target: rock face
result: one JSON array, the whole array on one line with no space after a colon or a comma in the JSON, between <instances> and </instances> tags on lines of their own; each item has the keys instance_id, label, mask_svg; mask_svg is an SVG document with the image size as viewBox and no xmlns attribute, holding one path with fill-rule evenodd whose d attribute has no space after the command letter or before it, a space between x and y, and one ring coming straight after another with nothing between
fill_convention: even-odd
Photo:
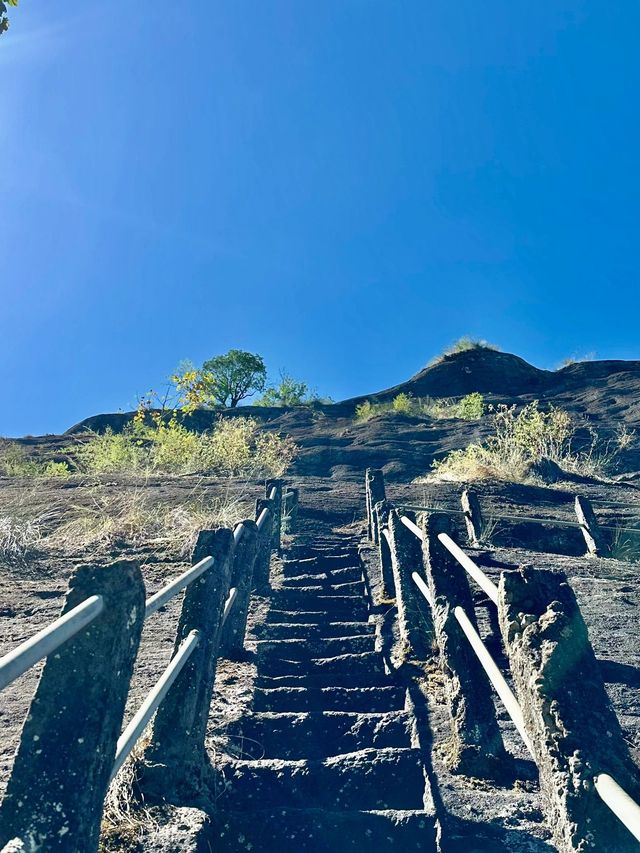
<instances>
[{"instance_id":1,"label":"rock face","mask_svg":"<svg viewBox=\"0 0 640 853\"><path fill-rule=\"evenodd\" d=\"M616 716L606 693L600 670L572 589L563 573L529 569L502 573L499 589L499 618L512 673L539 771L540 784L548 803L548 817L558 851L568 853L611 850L617 853L630 853L638 849L638 844L598 796L593 781L601 773L610 774L636 801L640 793L640 785Z\"/></svg>"},{"instance_id":2,"label":"rock face","mask_svg":"<svg viewBox=\"0 0 640 853\"><path fill-rule=\"evenodd\" d=\"M369 624L362 574L355 547L345 549L329 543L311 548L301 548L293 558L285 561L283 586L272 594L271 607L258 642L258 674L253 711L238 722L231 735L242 740L257 757L225 758L219 766L224 782L217 804L219 837L217 851L346 851L365 853L387 849L391 838L395 847L408 851L435 851L435 816L420 750L413 745L411 716L405 711L405 689L386 674L382 657L375 649L374 624Z\"/></svg>"},{"instance_id":3,"label":"rock face","mask_svg":"<svg viewBox=\"0 0 640 853\"><path fill-rule=\"evenodd\" d=\"M434 460L473 441L481 440L491 431L490 418L467 422L456 419L437 420L398 413L382 415L367 422L356 421L354 417L356 406L364 401L389 402L400 393L420 397L459 397L472 392L481 392L490 403L525 404L535 399L564 408L586 419L609 438L620 423L632 428L640 424L640 361L609 361L577 363L556 371L540 370L515 355L484 349L476 349L445 357L437 363L426 367L410 379L391 388L332 404L319 404L315 407L271 408L245 406L221 412L224 417L254 416L268 429L291 435L301 448L293 469L300 476L343 476L363 473L366 468L383 468L386 477L391 480L414 477L427 472ZM70 428L69 435L90 429L100 432L109 427L117 432L130 422L134 412L93 416ZM220 415L219 411L199 410L185 418L185 424L196 430L210 429ZM57 439L46 437L24 440L28 451L39 452L43 445L54 451L64 449L70 441L64 436ZM640 449L632 446L620 455L620 471L640 471ZM549 467L545 476L555 476Z\"/></svg>"}]
</instances>

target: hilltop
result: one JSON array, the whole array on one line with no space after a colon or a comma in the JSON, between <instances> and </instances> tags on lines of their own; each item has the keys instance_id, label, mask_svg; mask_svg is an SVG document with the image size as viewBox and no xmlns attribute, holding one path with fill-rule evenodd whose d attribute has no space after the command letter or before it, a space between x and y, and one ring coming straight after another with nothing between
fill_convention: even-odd
<instances>
[{"instance_id":1,"label":"hilltop","mask_svg":"<svg viewBox=\"0 0 640 853\"><path fill-rule=\"evenodd\" d=\"M396 413L383 415L360 423L355 417L356 408L365 401L388 403L400 394L407 394L414 398L450 399L477 392L483 395L488 405L524 405L537 399L545 406L551 405L565 409L587 426L596 429L605 441L613 436L617 428L635 429L640 423L640 361L591 361L574 363L555 371L539 369L516 355L481 347L444 356L407 380L392 387L335 403L291 408L245 406L223 412L225 417L252 416L263 422L266 429L290 434L301 449L293 471L299 475L344 477L359 476L367 466L383 467L387 476L399 480L412 478L428 471L434 459L440 459L448 452L484 438L491 430L490 417L474 421ZM64 447L69 438L90 429L101 433L107 426L118 431L133 418L134 412L94 415L71 427L63 437L46 437L22 440L36 450ZM640 470L640 453L631 445L619 453L617 474L629 474ZM192 429L203 430L209 428L219 416L219 411L199 410L185 420Z\"/></svg>"}]
</instances>

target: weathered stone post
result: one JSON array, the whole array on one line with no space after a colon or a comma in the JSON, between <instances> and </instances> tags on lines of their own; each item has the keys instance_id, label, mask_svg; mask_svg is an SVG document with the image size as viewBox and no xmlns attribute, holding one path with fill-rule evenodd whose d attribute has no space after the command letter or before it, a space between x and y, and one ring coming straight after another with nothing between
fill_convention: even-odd
<instances>
[{"instance_id":1,"label":"weathered stone post","mask_svg":"<svg viewBox=\"0 0 640 853\"><path fill-rule=\"evenodd\" d=\"M379 469L367 468L366 473L365 482L367 509L368 538L378 545L379 539L377 525L377 521L374 509L376 504L386 500L386 493L383 472Z\"/></svg>"},{"instance_id":2,"label":"weathered stone post","mask_svg":"<svg viewBox=\"0 0 640 853\"><path fill-rule=\"evenodd\" d=\"M189 658L158 709L152 727L150 743L145 753L146 767L144 777L144 789L155 796L177 795L184 801L186 792L197 791L208 766L205 738L215 678L220 639L222 614L230 586L233 532L225 527L212 531L201 531L192 558L194 564L207 556L214 557L214 564L186 589L174 645L174 655L183 641L193 629L200 632L199 644Z\"/></svg>"},{"instance_id":3,"label":"weathered stone post","mask_svg":"<svg viewBox=\"0 0 640 853\"><path fill-rule=\"evenodd\" d=\"M387 527L390 513L394 506L389 502L385 500L378 503L373 507L373 511L377 533L377 538L380 566L380 574L382 581L382 588L381 595L386 598L390 599L395 597L395 588L390 546L388 538L382 531Z\"/></svg>"},{"instance_id":4,"label":"weathered stone post","mask_svg":"<svg viewBox=\"0 0 640 853\"><path fill-rule=\"evenodd\" d=\"M589 500L582 496L576 496L575 501L575 512L583 534L587 547L588 553L593 556L601 556L605 551L603 538L601 530L591 504Z\"/></svg>"},{"instance_id":5,"label":"weathered stone post","mask_svg":"<svg viewBox=\"0 0 640 853\"><path fill-rule=\"evenodd\" d=\"M236 589L236 597L222 630L221 652L230 659L239 659L243 653L247 619L252 587L253 571L256 556L258 540L258 531L256 523L250 520L245 520L238 526L242 528L239 540L235 548L230 586Z\"/></svg>"},{"instance_id":6,"label":"weathered stone post","mask_svg":"<svg viewBox=\"0 0 640 853\"><path fill-rule=\"evenodd\" d=\"M462 608L473 626L477 630L473 601L464 569L438 540L439 533L451 534L450 519L445 514L435 513L423 517L423 549L425 565L433 600L433 614L436 639L439 647L441 664L444 675L452 728L453 747L450 762L452 771L483 778L506 778L512 772L512 762L504 747L498 726L488 678L454 616L454 609L458 606Z\"/></svg>"},{"instance_id":7,"label":"weathered stone post","mask_svg":"<svg viewBox=\"0 0 640 853\"><path fill-rule=\"evenodd\" d=\"M24 725L12 772L0 812L0 848L14 838L22 839L25 851L46 850L61 853L93 853L97 850L104 799L108 787L134 663L144 620L145 590L138 563L130 561L119 561L103 566L80 566L72 576L63 609L64 614L92 595L103 596L104 609L91 623L47 658Z\"/></svg>"},{"instance_id":8,"label":"weathered stone post","mask_svg":"<svg viewBox=\"0 0 640 853\"><path fill-rule=\"evenodd\" d=\"M594 778L601 773L608 773L637 801L640 797L640 782L609 700L576 598L563 573L523 568L503 573L499 584L499 615L503 638L525 724L539 770L540 785L548 804L547 818L559 853L582 853L586 851L613 851L627 853L638 850L638 844L599 797L594 787Z\"/></svg>"},{"instance_id":9,"label":"weathered stone post","mask_svg":"<svg viewBox=\"0 0 640 853\"><path fill-rule=\"evenodd\" d=\"M266 481L265 492L265 496L268 500L271 492L275 489L275 494L273 498L273 529L272 533L273 537L273 550L279 555L281 551L282 510L283 502L283 479L271 479Z\"/></svg>"},{"instance_id":10,"label":"weathered stone post","mask_svg":"<svg viewBox=\"0 0 640 853\"><path fill-rule=\"evenodd\" d=\"M273 536L273 502L268 499L257 499L256 504L256 522L260 521L263 510L270 510L258 531L257 550L253 573L253 589L259 592L269 591L270 585L270 570Z\"/></svg>"},{"instance_id":11,"label":"weathered stone post","mask_svg":"<svg viewBox=\"0 0 640 853\"><path fill-rule=\"evenodd\" d=\"M478 547L482 540L484 524L480 503L476 492L472 490L466 489L462 491L461 502L465 520L469 544L473 547Z\"/></svg>"},{"instance_id":12,"label":"weathered stone post","mask_svg":"<svg viewBox=\"0 0 640 853\"><path fill-rule=\"evenodd\" d=\"M288 487L285 492L284 501L283 533L292 534L297 531L298 523L299 499L299 488Z\"/></svg>"},{"instance_id":13,"label":"weathered stone post","mask_svg":"<svg viewBox=\"0 0 640 853\"><path fill-rule=\"evenodd\" d=\"M407 651L405 657L424 661L433 654L433 621L430 607L417 588L412 578L413 571L422 574L423 562L421 542L402 522L398 511L394 509L389 514L388 528L390 533L392 570L394 576L399 629L402 642Z\"/></svg>"}]
</instances>

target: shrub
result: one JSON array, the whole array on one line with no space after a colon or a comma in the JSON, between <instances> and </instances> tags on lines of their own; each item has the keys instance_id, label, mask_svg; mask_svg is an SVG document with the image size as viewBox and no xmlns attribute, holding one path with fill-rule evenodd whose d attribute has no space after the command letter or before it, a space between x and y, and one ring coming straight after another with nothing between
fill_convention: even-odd
<instances>
[{"instance_id":1,"label":"shrub","mask_svg":"<svg viewBox=\"0 0 640 853\"><path fill-rule=\"evenodd\" d=\"M483 416L485 409L484 399L482 394L475 392L465 396L458 404L458 412L457 417L466 420L474 420L479 419Z\"/></svg>"},{"instance_id":2,"label":"shrub","mask_svg":"<svg viewBox=\"0 0 640 853\"><path fill-rule=\"evenodd\" d=\"M370 400L365 400L364 402L356 406L355 415L357 420L363 421L367 421L376 416L376 414L380 414Z\"/></svg>"},{"instance_id":3,"label":"shrub","mask_svg":"<svg viewBox=\"0 0 640 853\"><path fill-rule=\"evenodd\" d=\"M415 400L411 395L404 393L400 393L392 400L391 407L392 411L406 414L410 414L415 411Z\"/></svg>"},{"instance_id":4,"label":"shrub","mask_svg":"<svg viewBox=\"0 0 640 853\"><path fill-rule=\"evenodd\" d=\"M66 462L47 461L43 462L29 458L24 449L15 441L0 439L0 474L15 477L67 477L71 472Z\"/></svg>"},{"instance_id":5,"label":"shrub","mask_svg":"<svg viewBox=\"0 0 640 853\"><path fill-rule=\"evenodd\" d=\"M263 396L256 404L262 406L270 406L283 407L307 405L311 404L316 398L310 391L308 384L302 381L298 381L289 375L283 372L280 376L280 380L279 384L267 388Z\"/></svg>"},{"instance_id":6,"label":"shrub","mask_svg":"<svg viewBox=\"0 0 640 853\"><path fill-rule=\"evenodd\" d=\"M550 459L566 471L589 476L603 476L611 464L614 454L607 445L602 446L595 431L591 431L591 444L579 452L573 452L572 444L577 428L568 412L552 407L546 412L540 410L537 400L518 411L516 406L499 406L494 418L495 433L484 444L472 443L466 448L451 452L443 459L433 463L432 468L435 476L440 479L456 481L467 481L490 478L518 481L522 481L528 476L531 465L544 459Z\"/></svg>"},{"instance_id":7,"label":"shrub","mask_svg":"<svg viewBox=\"0 0 640 853\"><path fill-rule=\"evenodd\" d=\"M231 477L248 477L279 476L286 471L296 454L297 447L291 438L272 433L261 433L257 420L250 418L220 419L211 431L199 433L188 429L178 421L175 413L167 420L156 414L150 426L144 422L144 413L139 413L131 426L119 434L107 429L103 435L95 435L76 451L77 466L88 473L133 473L146 470L178 474L205 472Z\"/></svg>"},{"instance_id":8,"label":"shrub","mask_svg":"<svg viewBox=\"0 0 640 853\"><path fill-rule=\"evenodd\" d=\"M457 340L440 354L433 358L429 364L432 366L442 362L445 358L463 352L473 350L482 349L496 351L500 351L498 347L484 340L475 338L468 336L463 336Z\"/></svg>"},{"instance_id":9,"label":"shrub","mask_svg":"<svg viewBox=\"0 0 640 853\"><path fill-rule=\"evenodd\" d=\"M457 418L467 420L473 420L481 418L485 411L484 396L476 391L459 400L451 399L442 399L434 400L428 397L423 404L423 412L430 417L438 419L449 418Z\"/></svg>"}]
</instances>

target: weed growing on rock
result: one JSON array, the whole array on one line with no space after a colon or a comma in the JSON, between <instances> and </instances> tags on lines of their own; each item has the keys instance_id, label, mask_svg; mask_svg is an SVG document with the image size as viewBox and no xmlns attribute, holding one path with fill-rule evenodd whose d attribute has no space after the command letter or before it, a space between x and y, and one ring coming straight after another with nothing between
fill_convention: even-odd
<instances>
[{"instance_id":1,"label":"weed growing on rock","mask_svg":"<svg viewBox=\"0 0 640 853\"><path fill-rule=\"evenodd\" d=\"M12 477L52 477L63 478L69 476L70 471L66 462L53 461L39 462L28 457L24 449L16 442L0 438L0 474Z\"/></svg>"},{"instance_id":2,"label":"weed growing on rock","mask_svg":"<svg viewBox=\"0 0 640 853\"><path fill-rule=\"evenodd\" d=\"M518 411L516 406L499 405L494 416L495 434L482 444L472 443L465 448L451 452L444 459L433 462L433 474L437 479L461 482L485 479L497 479L520 482L532 475L534 466L544 460L551 460L564 471L583 476L603 477L610 468L616 453L610 444L602 444L595 430L590 430L591 443L584 449L574 453L572 446L578 427L568 412L552 407L545 411L540 410L537 400Z\"/></svg>"},{"instance_id":3,"label":"weed growing on rock","mask_svg":"<svg viewBox=\"0 0 640 853\"><path fill-rule=\"evenodd\" d=\"M442 362L446 358L459 353L474 350L482 350L499 351L499 347L490 343L485 340L474 338L470 336L462 336L441 353L435 357L429 362L429 366L433 366Z\"/></svg>"},{"instance_id":4,"label":"weed growing on rock","mask_svg":"<svg viewBox=\"0 0 640 853\"><path fill-rule=\"evenodd\" d=\"M39 523L33 520L20 520L10 516L0 517L0 557L12 560L25 558L36 549L41 539L41 529Z\"/></svg>"}]
</instances>

